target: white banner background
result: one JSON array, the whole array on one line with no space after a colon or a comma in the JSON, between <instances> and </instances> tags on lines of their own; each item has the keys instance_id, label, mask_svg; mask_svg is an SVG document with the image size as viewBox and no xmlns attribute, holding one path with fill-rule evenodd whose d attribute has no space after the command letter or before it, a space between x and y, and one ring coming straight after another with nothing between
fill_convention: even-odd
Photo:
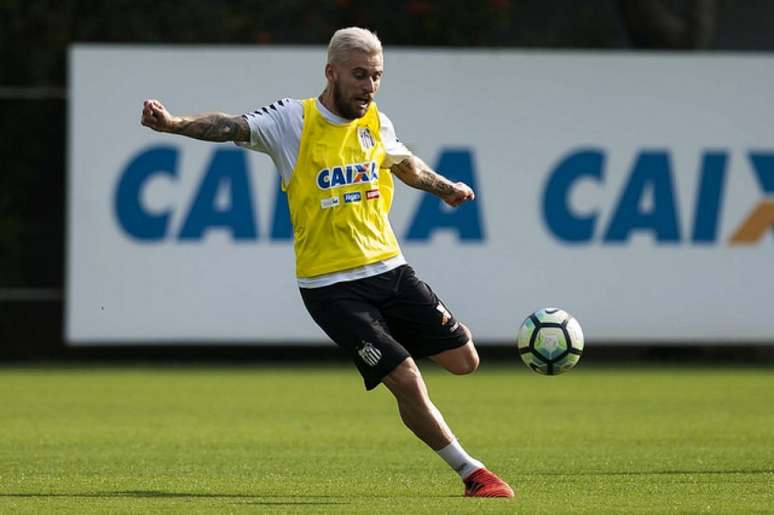
<instances>
[{"instance_id":1,"label":"white banner background","mask_svg":"<svg viewBox=\"0 0 774 515\"><path fill-rule=\"evenodd\" d=\"M407 259L481 342L507 342L528 312L550 304L562 307L578 317L590 342L686 341L695 343L774 341L772 229L753 246L729 246L728 237L764 197L747 155L752 150L774 152L774 59L766 56L543 53L500 51L423 51L387 49L379 107L391 118L402 141L433 166L443 149L464 148L472 150L485 240L461 244L453 231L438 230L428 242L406 242L405 236L422 194L399 185L391 218ZM176 236L217 145L156 133L139 125L143 99L158 98L176 115L218 110L238 115L285 97L317 96L324 86L324 48L256 48L75 46L70 55L69 191L66 338L72 344L143 342L189 343L218 341L236 343L321 342L326 338L306 314L295 285L292 244L269 240L276 176L271 160L263 154L247 153L259 235L255 241L235 243L228 230L210 230L200 241L180 242ZM671 156L681 241L656 243L652 231L637 231L623 244L606 244L602 238L640 151L664 149ZM141 197L149 210L173 208L168 236L159 242L141 242L125 234L115 216L114 195L119 176L134 156L153 145L171 145L179 149L178 178L150 180ZM542 216L542 199L547 178L564 156L587 147L605 152L603 179L579 181L569 196L573 213L599 212L592 240L571 246L552 235ZM703 152L720 149L729 155L717 241L698 246L690 241Z\"/></svg>"}]
</instances>

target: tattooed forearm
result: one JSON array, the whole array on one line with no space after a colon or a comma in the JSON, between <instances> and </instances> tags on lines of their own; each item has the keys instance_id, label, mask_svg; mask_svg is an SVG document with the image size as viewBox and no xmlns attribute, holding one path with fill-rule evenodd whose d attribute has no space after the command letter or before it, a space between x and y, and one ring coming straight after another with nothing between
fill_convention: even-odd
<instances>
[{"instance_id":1,"label":"tattooed forearm","mask_svg":"<svg viewBox=\"0 0 774 515\"><path fill-rule=\"evenodd\" d=\"M433 171L422 161L419 158L411 157L392 167L393 173L404 182L410 186L429 192L443 198L455 192L453 184L447 179Z\"/></svg>"},{"instance_id":2,"label":"tattooed forearm","mask_svg":"<svg viewBox=\"0 0 774 515\"><path fill-rule=\"evenodd\" d=\"M428 169L422 169L416 174L413 186L420 189L436 195L443 198L455 192L454 187L447 179Z\"/></svg>"},{"instance_id":3,"label":"tattooed forearm","mask_svg":"<svg viewBox=\"0 0 774 515\"><path fill-rule=\"evenodd\" d=\"M174 129L175 133L202 140L219 142L232 141L249 141L250 136L250 132L248 124L242 117L238 116L234 117L220 113L208 113L200 115L180 117L175 124Z\"/></svg>"},{"instance_id":4,"label":"tattooed forearm","mask_svg":"<svg viewBox=\"0 0 774 515\"><path fill-rule=\"evenodd\" d=\"M429 192L437 196L450 206L456 207L475 198L475 194L471 188L462 182L453 183L441 175L435 172L420 159L415 156L410 156L399 163L391 165L391 170L394 175L409 186Z\"/></svg>"}]
</instances>

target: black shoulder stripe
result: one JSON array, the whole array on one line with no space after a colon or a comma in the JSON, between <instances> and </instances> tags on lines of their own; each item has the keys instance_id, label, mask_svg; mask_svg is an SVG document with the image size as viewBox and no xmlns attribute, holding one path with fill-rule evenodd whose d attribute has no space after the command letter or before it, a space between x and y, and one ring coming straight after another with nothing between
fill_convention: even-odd
<instances>
[{"instance_id":1,"label":"black shoulder stripe","mask_svg":"<svg viewBox=\"0 0 774 515\"><path fill-rule=\"evenodd\" d=\"M275 111L279 111L278 106L283 108L288 106L291 99L287 98L283 98L285 99L280 99L270 105L261 107L260 109L253 112L255 114L261 115L265 113L268 114L270 109Z\"/></svg>"}]
</instances>

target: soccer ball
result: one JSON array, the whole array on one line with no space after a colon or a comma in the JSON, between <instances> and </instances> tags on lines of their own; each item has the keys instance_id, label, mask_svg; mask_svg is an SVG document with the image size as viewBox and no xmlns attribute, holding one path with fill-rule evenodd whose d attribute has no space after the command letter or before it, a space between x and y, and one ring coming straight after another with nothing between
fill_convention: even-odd
<instances>
[{"instance_id":1,"label":"soccer ball","mask_svg":"<svg viewBox=\"0 0 774 515\"><path fill-rule=\"evenodd\" d=\"M519 330L517 343L520 355L525 364L536 372L546 375L556 375L570 370L578 363L584 347L584 338L581 327L577 320L563 310L558 308L548 307L532 313L522 324Z\"/></svg>"}]
</instances>

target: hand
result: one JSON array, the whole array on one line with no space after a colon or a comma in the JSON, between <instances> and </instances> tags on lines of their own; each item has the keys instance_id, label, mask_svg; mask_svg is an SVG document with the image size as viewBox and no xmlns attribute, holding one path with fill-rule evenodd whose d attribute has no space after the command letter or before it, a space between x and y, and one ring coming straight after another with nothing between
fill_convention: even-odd
<instances>
[{"instance_id":1,"label":"hand","mask_svg":"<svg viewBox=\"0 0 774 515\"><path fill-rule=\"evenodd\" d=\"M462 182L457 182L453 184L454 190L442 198L447 204L453 207L456 207L467 201L475 200L475 195L473 191L469 186Z\"/></svg>"},{"instance_id":2,"label":"hand","mask_svg":"<svg viewBox=\"0 0 774 515\"><path fill-rule=\"evenodd\" d=\"M160 102L154 99L149 99L144 101L141 122L142 125L161 132L172 132L175 119Z\"/></svg>"}]
</instances>

